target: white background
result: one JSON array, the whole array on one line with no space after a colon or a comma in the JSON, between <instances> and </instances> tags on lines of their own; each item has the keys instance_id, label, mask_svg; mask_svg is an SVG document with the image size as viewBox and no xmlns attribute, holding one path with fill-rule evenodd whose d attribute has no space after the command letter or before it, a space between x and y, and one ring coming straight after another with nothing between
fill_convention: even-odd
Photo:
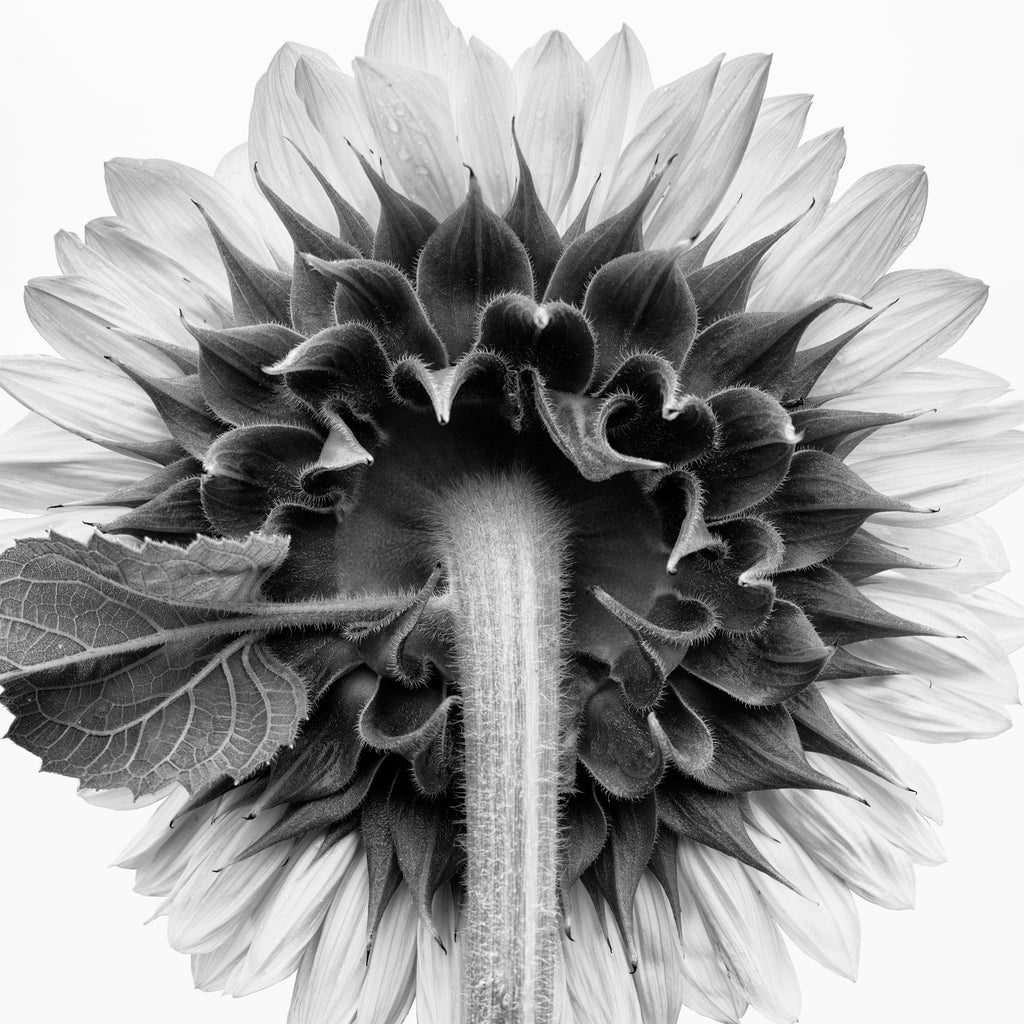
<instances>
[{"instance_id":1,"label":"white background","mask_svg":"<svg viewBox=\"0 0 1024 1024\"><path fill-rule=\"evenodd\" d=\"M746 2L686 4L636 0L516 0L506 5L450 0L451 19L512 58L550 27L566 28L587 57L627 18L647 47L657 85L719 53L775 52L770 93L815 92L811 135L843 123L851 144L842 186L869 169L889 163L922 162L931 172L931 201L924 227L902 266L945 266L989 281L990 305L955 354L1021 383L1024 377L1020 324L1022 211L1019 28L1007 4ZM371 0L132 3L49 1L7 10L2 76L3 123L0 350L43 351L21 307L21 284L31 276L56 273L50 235L108 212L101 163L111 156L168 157L211 171L224 151L244 139L253 85L279 44L289 38L328 50L342 63L362 50ZM129 874L105 867L147 814L103 811L75 799L73 781L36 774L35 759L9 744L0 744L1 1011L10 1020L56 1021L82 1017L112 1022L284 1024L289 986L235 1001L192 991L187 959L166 948L162 923L141 927L151 905L131 892ZM896 914L862 904L865 929L861 981L852 986L796 955L805 993L803 1024L939 1024L1020 1019L1024 904L1020 854L1024 729L989 741L918 750L946 797L948 866L919 871L919 908ZM1018 567L1024 568L1020 496L991 515ZM14 421L18 410L0 400L0 427ZM1024 576L1006 587L1024 598Z\"/></svg>"}]
</instances>

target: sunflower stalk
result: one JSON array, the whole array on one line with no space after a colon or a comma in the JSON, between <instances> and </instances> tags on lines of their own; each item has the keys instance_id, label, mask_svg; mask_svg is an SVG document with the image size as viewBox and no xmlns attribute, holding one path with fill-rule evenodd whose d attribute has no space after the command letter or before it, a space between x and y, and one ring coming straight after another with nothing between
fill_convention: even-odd
<instances>
[{"instance_id":1,"label":"sunflower stalk","mask_svg":"<svg viewBox=\"0 0 1024 1024\"><path fill-rule=\"evenodd\" d=\"M557 922L558 792L563 564L567 532L558 511L531 477L515 475L471 480L449 499L443 512L445 552L457 625L457 653L463 704L468 908L465 929L464 1020L476 1024L549 1024L554 1018L555 967L558 947Z\"/></svg>"}]
</instances>

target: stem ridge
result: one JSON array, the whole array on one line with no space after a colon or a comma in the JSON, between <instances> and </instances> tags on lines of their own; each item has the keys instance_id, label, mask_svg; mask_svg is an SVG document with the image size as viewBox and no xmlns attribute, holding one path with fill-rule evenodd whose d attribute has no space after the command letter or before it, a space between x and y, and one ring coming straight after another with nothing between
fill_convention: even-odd
<instances>
[{"instance_id":1,"label":"stem ridge","mask_svg":"<svg viewBox=\"0 0 1024 1024\"><path fill-rule=\"evenodd\" d=\"M473 1024L549 1024L554 1020L559 952L557 891L562 589L568 532L560 511L529 475L519 473L469 479L447 497L441 511L443 553L450 577L463 714L468 898L465 929L464 1020Z\"/></svg>"}]
</instances>

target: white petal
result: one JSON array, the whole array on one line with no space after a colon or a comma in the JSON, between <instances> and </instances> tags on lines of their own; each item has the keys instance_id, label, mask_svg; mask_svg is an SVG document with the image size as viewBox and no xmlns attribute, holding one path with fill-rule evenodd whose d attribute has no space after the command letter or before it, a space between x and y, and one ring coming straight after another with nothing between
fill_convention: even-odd
<instances>
[{"instance_id":1,"label":"white petal","mask_svg":"<svg viewBox=\"0 0 1024 1024\"><path fill-rule=\"evenodd\" d=\"M838 876L856 893L869 901L890 909L903 909L912 907L914 899L914 871L910 859L883 837L856 812L862 806L842 795L803 790L779 790L759 793L758 801L782 830L791 836L818 865Z\"/></svg>"},{"instance_id":2,"label":"white petal","mask_svg":"<svg viewBox=\"0 0 1024 1024\"><path fill-rule=\"evenodd\" d=\"M416 988L416 965L418 914L412 902L407 886L403 883L399 887L385 910L375 938L368 969L363 980L356 1019L377 1024L402 1024L411 1006Z\"/></svg>"},{"instance_id":3,"label":"white petal","mask_svg":"<svg viewBox=\"0 0 1024 1024\"><path fill-rule=\"evenodd\" d=\"M987 588L974 592L965 602L992 633L1004 652L1009 654L1019 649L1024 643L1024 606L1007 596L991 589Z\"/></svg>"},{"instance_id":4,"label":"white petal","mask_svg":"<svg viewBox=\"0 0 1024 1024\"><path fill-rule=\"evenodd\" d=\"M738 982L715 945L709 928L697 906L696 898L687 875L681 870L677 871L680 894L681 930L684 957L681 971L683 982L683 1000L686 1006L700 1014L721 1022L737 1022L747 1009L748 1001L738 989Z\"/></svg>"},{"instance_id":5,"label":"white petal","mask_svg":"<svg viewBox=\"0 0 1024 1024\"><path fill-rule=\"evenodd\" d=\"M641 107L635 132L618 159L602 214L605 218L619 211L635 198L655 167L656 160L663 162L674 155L678 163L688 152L707 110L721 63L721 57L717 57L706 65L652 92Z\"/></svg>"},{"instance_id":6,"label":"white petal","mask_svg":"<svg viewBox=\"0 0 1024 1024\"><path fill-rule=\"evenodd\" d=\"M123 374L91 367L87 368L59 359L41 356L0 357L0 386L26 407L63 428L88 440L100 439L113 445L166 440L169 433L145 393Z\"/></svg>"},{"instance_id":7,"label":"white petal","mask_svg":"<svg viewBox=\"0 0 1024 1024\"><path fill-rule=\"evenodd\" d=\"M640 1006L620 937L614 927L608 930L609 943L605 941L600 922L590 897L581 883L577 883L568 894L567 907L573 926L573 941L563 937L562 946L565 959L566 981L569 997L576 1020L590 1024L642 1024Z\"/></svg>"},{"instance_id":8,"label":"white petal","mask_svg":"<svg viewBox=\"0 0 1024 1024\"><path fill-rule=\"evenodd\" d=\"M801 145L791 157L768 193L754 210L736 218L738 235L732 231L732 217L726 224L722 236L734 238L730 246L719 239L712 252L735 251L775 231L799 217L799 221L785 236L775 243L765 258L759 272L765 280L769 279L806 237L812 233L825 215L834 192L847 150L843 128L829 131Z\"/></svg>"},{"instance_id":9,"label":"white petal","mask_svg":"<svg viewBox=\"0 0 1024 1024\"><path fill-rule=\"evenodd\" d=\"M189 801L190 795L182 785L176 785L151 816L143 828L114 861L117 866L125 868L135 868L138 863L138 858L144 857L171 837L170 823L174 818Z\"/></svg>"},{"instance_id":10,"label":"white petal","mask_svg":"<svg viewBox=\"0 0 1024 1024\"><path fill-rule=\"evenodd\" d=\"M72 361L108 370L110 365L104 358L110 356L154 376L180 375L180 368L169 358L133 339L130 334L180 341L180 325L176 326L172 338L149 317L143 316L120 299L110 286L110 278L120 275L112 267L106 281L77 276L61 276L31 279L25 287L25 305L31 323L54 350Z\"/></svg>"},{"instance_id":11,"label":"white petal","mask_svg":"<svg viewBox=\"0 0 1024 1024\"><path fill-rule=\"evenodd\" d=\"M456 134L448 91L442 80L428 73L361 57L354 64L359 95L379 147L401 190L441 220L453 211L465 200L466 175Z\"/></svg>"},{"instance_id":12,"label":"white petal","mask_svg":"<svg viewBox=\"0 0 1024 1024\"><path fill-rule=\"evenodd\" d=\"M356 150L368 158L376 146L373 132L360 101L355 78L323 63L304 56L297 63L295 73L295 87L310 120L320 133L330 155L330 164L334 169L334 174L320 168L334 183L340 192L373 224L378 219L379 201L356 155Z\"/></svg>"},{"instance_id":13,"label":"white petal","mask_svg":"<svg viewBox=\"0 0 1024 1024\"><path fill-rule=\"evenodd\" d=\"M849 393L894 370L907 369L940 355L957 341L985 305L988 289L984 282L945 270L904 270L888 274L869 288L861 297L875 310L886 310L850 342L828 366L811 391L815 397L830 397ZM802 348L831 340L865 320L864 310L854 307L843 311L824 325L813 324L802 340Z\"/></svg>"},{"instance_id":14,"label":"white petal","mask_svg":"<svg viewBox=\"0 0 1024 1024\"><path fill-rule=\"evenodd\" d=\"M326 228L334 228L338 222L328 198L297 150L296 145L333 184L338 185L332 159L324 138L311 121L297 88L298 66L303 60L337 72L337 65L323 52L294 43L287 43L276 52L267 70L257 83L250 115L248 141L249 153L267 184L289 204L317 224Z\"/></svg>"},{"instance_id":15,"label":"white petal","mask_svg":"<svg viewBox=\"0 0 1024 1024\"><path fill-rule=\"evenodd\" d=\"M860 921L848 888L831 873L814 862L798 843L760 810L755 794L751 802L751 812L756 828L751 831L751 839L769 863L796 888L796 892L761 872L747 868L747 873L763 899L772 917L800 949L827 968L852 980L857 976L860 942Z\"/></svg>"},{"instance_id":16,"label":"white petal","mask_svg":"<svg viewBox=\"0 0 1024 1024\"><path fill-rule=\"evenodd\" d=\"M918 508L938 510L930 515L916 515L912 513L884 513L877 518L878 522L902 526L926 527L958 521L985 510L1016 489L1024 479L1024 431L1006 431L989 438L970 438L925 451L893 452L884 457L865 459L857 462L856 469L860 476L878 491L901 498Z\"/></svg>"},{"instance_id":17,"label":"white petal","mask_svg":"<svg viewBox=\"0 0 1024 1024\"><path fill-rule=\"evenodd\" d=\"M916 235L924 212L927 193L927 180L922 168L915 165L888 167L865 175L831 206L818 227L768 279L763 270L758 276L748 308L762 310L791 310L834 292L861 296L883 275ZM830 314L826 314L819 327L823 332L831 320Z\"/></svg>"},{"instance_id":18,"label":"white petal","mask_svg":"<svg viewBox=\"0 0 1024 1024\"><path fill-rule=\"evenodd\" d=\"M942 568L931 568L923 575L928 581L948 586L959 592L969 592L994 582L1003 577L1010 568L1005 550L997 532L979 516L973 516L956 523L926 528L897 527L871 522L868 531L917 561ZM912 575L910 570L899 574L904 577Z\"/></svg>"},{"instance_id":19,"label":"white petal","mask_svg":"<svg viewBox=\"0 0 1024 1024\"><path fill-rule=\"evenodd\" d=\"M230 304L225 296L211 294L194 281L188 269L151 243L125 222L115 217L102 217L90 221L85 228L85 240L88 246L103 255L141 288L163 299L171 309L176 319L179 310L193 323L206 324L214 328L231 325ZM196 342L188 335L188 343L194 346Z\"/></svg>"},{"instance_id":20,"label":"white petal","mask_svg":"<svg viewBox=\"0 0 1024 1024\"><path fill-rule=\"evenodd\" d=\"M367 914L368 880L364 857L357 855L341 879L317 942L309 947L298 972L288 1018L288 1024L351 1024L355 1021L361 986L366 971L365 958Z\"/></svg>"},{"instance_id":21,"label":"white petal","mask_svg":"<svg viewBox=\"0 0 1024 1024\"><path fill-rule=\"evenodd\" d=\"M268 894L259 914L250 946L244 960L232 974L230 988L233 994L242 995L261 990L282 980L296 971L307 947L314 939L326 915L339 878L343 877L356 856L362 856L356 834L348 835L323 852L323 834L317 834L298 845L288 864L279 870L281 875Z\"/></svg>"},{"instance_id":22,"label":"white petal","mask_svg":"<svg viewBox=\"0 0 1024 1024\"><path fill-rule=\"evenodd\" d=\"M600 174L593 201L594 224L601 219L601 213L624 142L632 138L641 108L653 88L647 59L642 46L632 30L625 25L589 61L593 82L587 108L585 133L580 155L580 163L570 207L579 210Z\"/></svg>"},{"instance_id":23,"label":"white petal","mask_svg":"<svg viewBox=\"0 0 1024 1024\"><path fill-rule=\"evenodd\" d=\"M218 164L214 172L214 177L244 210L250 220L256 227L278 270L285 272L291 272L294 248L286 229L256 185L253 169L254 162L250 155L247 141L228 151Z\"/></svg>"},{"instance_id":24,"label":"white petal","mask_svg":"<svg viewBox=\"0 0 1024 1024\"><path fill-rule=\"evenodd\" d=\"M136 869L134 891L144 895L167 896L181 884L194 860L201 857L224 831L231 828L236 817L245 811L237 809L247 803L252 786L246 785L210 802L171 824L187 801L183 800L178 807L163 805L147 827L117 859L118 866Z\"/></svg>"},{"instance_id":25,"label":"white petal","mask_svg":"<svg viewBox=\"0 0 1024 1024\"><path fill-rule=\"evenodd\" d=\"M873 411L914 410L930 408L950 409L990 402L1003 395L1009 390L1009 384L996 374L946 358L938 358L907 371L897 372L874 381L856 392L823 402L826 407Z\"/></svg>"},{"instance_id":26,"label":"white petal","mask_svg":"<svg viewBox=\"0 0 1024 1024\"><path fill-rule=\"evenodd\" d=\"M77 279L88 283L87 302L82 310L109 327L132 331L143 336L167 340L194 349L196 344L181 322L179 304L171 305L149 284L118 268L104 255L72 233L60 230L55 237L56 256L64 278L36 279L35 285ZM152 362L159 365L164 372L171 372L173 364L157 357L151 357Z\"/></svg>"},{"instance_id":27,"label":"white petal","mask_svg":"<svg viewBox=\"0 0 1024 1024\"><path fill-rule=\"evenodd\" d=\"M795 154L803 132L812 97L804 94L764 98L747 147L738 171L709 221L715 223L729 217L708 258L710 262L736 249L731 240L742 231L747 218L773 187Z\"/></svg>"},{"instance_id":28,"label":"white petal","mask_svg":"<svg viewBox=\"0 0 1024 1024\"><path fill-rule=\"evenodd\" d=\"M443 885L435 894L432 906L432 918L444 948L437 943L426 924L421 920L417 922L417 955L415 1004L417 1024L446 1024L461 1020L462 990L462 944L455 939L456 913L450 885Z\"/></svg>"},{"instance_id":29,"label":"white petal","mask_svg":"<svg viewBox=\"0 0 1024 1024\"><path fill-rule=\"evenodd\" d=\"M733 858L695 843L684 841L679 844L678 871L686 880L716 946L732 972L740 989L753 1006L772 1021L787 1024L797 1019L800 1007L800 991L786 947L760 896L748 878L742 865Z\"/></svg>"},{"instance_id":30,"label":"white petal","mask_svg":"<svg viewBox=\"0 0 1024 1024\"><path fill-rule=\"evenodd\" d=\"M856 811L869 825L918 864L934 866L945 862L945 855L940 842L918 807L915 795L845 762L815 754L808 754L808 761L819 771L845 784L868 801L869 806L859 805Z\"/></svg>"},{"instance_id":31,"label":"white petal","mask_svg":"<svg viewBox=\"0 0 1024 1024\"><path fill-rule=\"evenodd\" d=\"M639 965L633 979L640 1005L642 1024L660 1024L677 1021L683 1004L683 953L671 908L665 894L649 871L641 877L634 904L634 926L638 945Z\"/></svg>"},{"instance_id":32,"label":"white petal","mask_svg":"<svg viewBox=\"0 0 1024 1024\"><path fill-rule=\"evenodd\" d=\"M887 457L901 452L920 451L943 448L947 445L967 438L980 439L1002 433L1024 422L1024 401L1017 400L981 405L962 406L954 409L924 411L912 420L884 427L859 444L847 461L855 470L858 463Z\"/></svg>"},{"instance_id":33,"label":"white petal","mask_svg":"<svg viewBox=\"0 0 1024 1024\"><path fill-rule=\"evenodd\" d=\"M267 248L239 205L215 179L184 165L165 160L138 160L119 158L105 164L107 191L116 214L140 232L155 246L188 269L202 285L221 297L228 294L226 273L207 225L194 203L200 203L227 239L256 261L268 264L272 263Z\"/></svg>"},{"instance_id":34,"label":"white petal","mask_svg":"<svg viewBox=\"0 0 1024 1024\"><path fill-rule=\"evenodd\" d=\"M647 229L647 245L651 247L674 245L694 237L704 229L720 203L738 169L753 129L764 92L771 58L762 54L753 54L727 62L721 67L708 109L692 145L686 155L675 162L666 176L667 195L650 216Z\"/></svg>"},{"instance_id":35,"label":"white petal","mask_svg":"<svg viewBox=\"0 0 1024 1024\"><path fill-rule=\"evenodd\" d=\"M191 968L194 985L199 989L207 992L221 991L235 995L231 985L232 977L244 960L256 931L260 912L243 915L234 921L232 927L221 944L208 952L191 954Z\"/></svg>"},{"instance_id":36,"label":"white petal","mask_svg":"<svg viewBox=\"0 0 1024 1024\"><path fill-rule=\"evenodd\" d=\"M155 792L136 796L128 787L102 790L79 787L77 795L93 806L114 810L138 810L161 802L178 789L177 783L172 783Z\"/></svg>"},{"instance_id":37,"label":"white petal","mask_svg":"<svg viewBox=\"0 0 1024 1024\"><path fill-rule=\"evenodd\" d=\"M129 510L125 508L98 508L80 507L70 512L66 510L46 513L34 516L15 516L0 518L0 551L10 548L18 539L45 536L52 532L84 542L95 532L95 527L85 521L112 517Z\"/></svg>"},{"instance_id":38,"label":"white petal","mask_svg":"<svg viewBox=\"0 0 1024 1024\"><path fill-rule=\"evenodd\" d=\"M210 843L203 856L190 861L185 880L172 896L168 912L168 943L181 952L209 952L228 938L234 923L240 917L254 915L263 897L292 850L294 842L281 842L236 864L230 862L249 845L263 835L283 812L268 811L251 821L234 819L216 842Z\"/></svg>"},{"instance_id":39,"label":"white petal","mask_svg":"<svg viewBox=\"0 0 1024 1024\"><path fill-rule=\"evenodd\" d=\"M851 646L851 650L870 659L908 673L927 677L938 690L952 690L973 698L988 697L995 702L1011 703L1017 700L1017 685L1014 671L998 639L970 606L970 597L954 594L919 580L878 580L861 586L861 593L892 613L913 621L926 624L949 635L949 639L938 637L911 637L873 641Z\"/></svg>"},{"instance_id":40,"label":"white petal","mask_svg":"<svg viewBox=\"0 0 1024 1024\"><path fill-rule=\"evenodd\" d=\"M943 813L941 800L936 785L920 763L879 729L873 726L860 715L838 702L825 696L830 709L843 729L857 742L860 747L904 784L910 787L916 794L917 804L922 813L938 824L942 823Z\"/></svg>"},{"instance_id":41,"label":"white petal","mask_svg":"<svg viewBox=\"0 0 1024 1024\"><path fill-rule=\"evenodd\" d=\"M485 201L497 212L503 213L511 204L516 178L511 131L511 121L515 107L515 87L511 70L503 58L474 37L469 43L457 94L458 100L456 114L459 138L464 159L478 176Z\"/></svg>"},{"instance_id":42,"label":"white petal","mask_svg":"<svg viewBox=\"0 0 1024 1024\"><path fill-rule=\"evenodd\" d=\"M365 46L365 56L376 60L424 71L443 79L451 86L458 71L458 66L464 57L465 44L461 34L449 19L438 0L381 0L375 8L369 28Z\"/></svg>"},{"instance_id":43,"label":"white petal","mask_svg":"<svg viewBox=\"0 0 1024 1024\"><path fill-rule=\"evenodd\" d=\"M845 680L839 685L822 684L826 695L856 711L891 734L922 742L943 743L998 735L1010 727L1011 721L1002 704L989 697L970 697L956 691L935 688L928 679L920 676L902 675L884 679L872 678Z\"/></svg>"},{"instance_id":44,"label":"white petal","mask_svg":"<svg viewBox=\"0 0 1024 1024\"><path fill-rule=\"evenodd\" d=\"M535 183L540 201L554 221L559 222L573 189L579 169L584 136L587 105L592 87L592 77L589 67L564 33L553 31L544 35L536 45L521 56L514 69L518 92L517 117L517 134Z\"/></svg>"},{"instance_id":45,"label":"white petal","mask_svg":"<svg viewBox=\"0 0 1024 1024\"><path fill-rule=\"evenodd\" d=\"M142 478L157 469L153 463L112 452L68 432L31 412L0 437L0 493L0 506L21 512L38 512L60 503L95 498Z\"/></svg>"}]
</instances>

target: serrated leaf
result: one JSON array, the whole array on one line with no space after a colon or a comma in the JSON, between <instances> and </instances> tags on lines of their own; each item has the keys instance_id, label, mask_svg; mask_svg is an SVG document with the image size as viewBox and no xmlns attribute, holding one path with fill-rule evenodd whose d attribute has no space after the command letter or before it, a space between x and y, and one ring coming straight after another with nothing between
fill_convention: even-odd
<instances>
[{"instance_id":1,"label":"serrated leaf","mask_svg":"<svg viewBox=\"0 0 1024 1024\"><path fill-rule=\"evenodd\" d=\"M268 633L291 627L329 625L339 630L377 628L400 611L405 599L340 599L300 603L273 603L260 599L260 585L281 565L288 550L285 538L254 535L240 541L199 538L185 548L154 542L129 545L96 535L84 543L57 536L20 541L0 557L0 676L5 704L15 716L10 738L42 759L43 769L79 778L85 786L95 788L129 787L135 795L152 792L175 780L194 792L223 776L242 778L270 759L280 746L291 743L308 710L305 681L263 642Z\"/></svg>"}]
</instances>

